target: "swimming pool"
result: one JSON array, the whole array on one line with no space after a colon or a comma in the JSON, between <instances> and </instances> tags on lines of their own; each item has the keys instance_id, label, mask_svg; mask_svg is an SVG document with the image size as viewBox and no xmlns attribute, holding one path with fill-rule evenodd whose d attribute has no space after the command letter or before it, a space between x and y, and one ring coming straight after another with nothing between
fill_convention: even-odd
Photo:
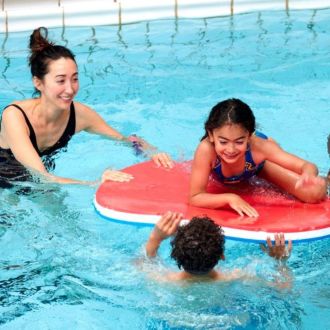
<instances>
[{"instance_id":1,"label":"swimming pool","mask_svg":"<svg viewBox=\"0 0 330 330\"><path fill-rule=\"evenodd\" d=\"M305 10L294 12L264 12L209 19L159 20L127 25L56 29L51 30L51 37L72 49L76 54L80 72L81 88L77 99L91 105L112 125L125 134L137 133L163 150L169 151L176 160L190 159L203 132L203 122L209 110L217 101L229 97L239 97L253 107L260 129L280 142L283 147L318 164L322 175L329 169L329 157L326 146L329 129L329 34L330 10ZM292 290L280 290L255 283L201 283L190 286L160 284L151 280L135 264L151 229L108 222L99 218L92 206L95 187L39 187L34 194L16 194L14 190L1 190L0 248L2 252L0 266L1 328L66 329L277 329L308 329L317 326L325 330L329 322L329 239L295 246L289 264L295 279ZM121 168L143 160L121 145L82 133L74 137L67 152L61 154L57 161L56 174L93 180L106 167ZM28 31L0 35L1 53L1 102L3 106L14 100L31 96L32 88L26 62ZM240 266L264 279L277 276L275 265L252 244L226 241L226 262L219 265L227 270ZM168 257L169 246L168 241L160 251L166 266L175 267ZM163 272L165 266L160 263L149 268Z\"/></svg>"}]
</instances>

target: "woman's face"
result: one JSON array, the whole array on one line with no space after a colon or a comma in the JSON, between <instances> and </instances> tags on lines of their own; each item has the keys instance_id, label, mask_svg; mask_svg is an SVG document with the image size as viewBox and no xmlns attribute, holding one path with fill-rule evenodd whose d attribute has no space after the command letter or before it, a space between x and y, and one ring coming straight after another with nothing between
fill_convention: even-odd
<instances>
[{"instance_id":1,"label":"woman's face","mask_svg":"<svg viewBox=\"0 0 330 330\"><path fill-rule=\"evenodd\" d=\"M79 85L77 65L72 59L68 58L61 58L54 61L49 62L48 67L48 72L42 80L35 78L34 82L36 88L41 92L41 98L46 98L46 101L61 109L69 109L72 102L79 89Z\"/></svg>"},{"instance_id":2,"label":"woman's face","mask_svg":"<svg viewBox=\"0 0 330 330\"><path fill-rule=\"evenodd\" d=\"M229 164L235 163L243 157L245 157L245 153L247 149L250 136L250 134L245 128L238 124L227 124L223 126L215 129L211 132L209 132L209 140L214 144L215 150L217 154L221 159L223 161Z\"/></svg>"}]
</instances>

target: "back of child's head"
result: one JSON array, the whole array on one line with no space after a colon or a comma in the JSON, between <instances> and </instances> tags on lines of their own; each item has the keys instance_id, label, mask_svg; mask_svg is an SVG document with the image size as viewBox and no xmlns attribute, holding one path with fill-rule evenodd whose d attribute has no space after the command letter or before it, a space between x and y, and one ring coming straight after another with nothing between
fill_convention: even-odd
<instances>
[{"instance_id":1,"label":"back of child's head","mask_svg":"<svg viewBox=\"0 0 330 330\"><path fill-rule=\"evenodd\" d=\"M233 124L240 125L244 128L251 134L255 131L255 118L253 113L250 107L245 103L238 99L232 98L223 101L215 105L212 109L205 123L205 134L202 139L208 136L208 133L213 131L214 129L219 128L225 125L229 124Z\"/></svg>"},{"instance_id":2,"label":"back of child's head","mask_svg":"<svg viewBox=\"0 0 330 330\"><path fill-rule=\"evenodd\" d=\"M206 217L194 217L185 225L179 227L177 233L171 242L172 248L171 256L176 262L179 268L183 268L187 272L196 275L206 274L213 269L223 255L224 251L224 246L225 240L222 228L217 225L209 218L205 216Z\"/></svg>"}]
</instances>

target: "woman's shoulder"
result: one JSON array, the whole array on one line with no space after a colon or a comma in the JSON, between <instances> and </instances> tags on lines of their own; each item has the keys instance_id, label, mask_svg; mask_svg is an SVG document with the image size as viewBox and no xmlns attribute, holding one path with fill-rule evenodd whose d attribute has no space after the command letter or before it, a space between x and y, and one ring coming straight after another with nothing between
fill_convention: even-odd
<instances>
[{"instance_id":1,"label":"woman's shoulder","mask_svg":"<svg viewBox=\"0 0 330 330\"><path fill-rule=\"evenodd\" d=\"M6 110L7 114L9 112L21 113L22 111L27 112L29 112L34 107L37 102L37 100L35 99L28 99L24 100L16 100L7 105L4 109L4 113Z\"/></svg>"},{"instance_id":2,"label":"woman's shoulder","mask_svg":"<svg viewBox=\"0 0 330 330\"><path fill-rule=\"evenodd\" d=\"M74 101L74 107L76 115L76 116L81 117L85 117L90 115L91 114L92 114L96 112L89 106L80 102Z\"/></svg>"}]
</instances>

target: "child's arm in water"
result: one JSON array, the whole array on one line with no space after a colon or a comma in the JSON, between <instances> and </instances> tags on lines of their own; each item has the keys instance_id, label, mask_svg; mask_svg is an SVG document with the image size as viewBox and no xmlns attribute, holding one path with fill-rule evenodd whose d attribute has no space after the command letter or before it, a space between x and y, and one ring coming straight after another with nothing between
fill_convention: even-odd
<instances>
[{"instance_id":1,"label":"child's arm in water","mask_svg":"<svg viewBox=\"0 0 330 330\"><path fill-rule=\"evenodd\" d=\"M214 165L216 158L216 154L213 145L205 138L199 145L195 153L193 163L190 184L190 194L189 203L194 206L210 208L220 208L228 205L237 212L240 216L246 215L250 217L257 217L258 213L252 206L239 196L237 194L229 193L213 194L215 193L207 193L206 188L208 184L210 174Z\"/></svg>"},{"instance_id":2,"label":"child's arm in water","mask_svg":"<svg viewBox=\"0 0 330 330\"><path fill-rule=\"evenodd\" d=\"M146 244L146 253L148 257L156 257L158 249L162 241L173 235L177 230L179 224L182 218L182 214L170 212L167 212L161 216L160 220L156 223L154 228L152 231Z\"/></svg>"}]
</instances>

